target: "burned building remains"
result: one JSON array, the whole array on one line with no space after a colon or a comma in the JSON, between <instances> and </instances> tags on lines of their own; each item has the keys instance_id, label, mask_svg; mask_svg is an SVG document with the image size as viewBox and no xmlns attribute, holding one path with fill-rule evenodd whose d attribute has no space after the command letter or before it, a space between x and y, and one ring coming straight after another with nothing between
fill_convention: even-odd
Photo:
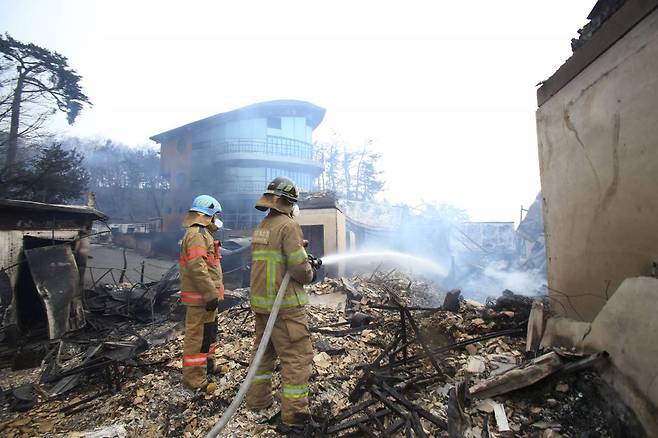
<instances>
[{"instance_id":1,"label":"burned building remains","mask_svg":"<svg viewBox=\"0 0 658 438\"><path fill-rule=\"evenodd\" d=\"M0 200L0 323L3 338L11 338L20 335L41 338L56 338L68 331L82 326L85 321L82 305L82 290L84 273L87 262L88 241L85 237L91 233L92 223L96 220L106 221L108 217L91 206L79 205L57 205L26 201Z\"/></svg>"}]
</instances>

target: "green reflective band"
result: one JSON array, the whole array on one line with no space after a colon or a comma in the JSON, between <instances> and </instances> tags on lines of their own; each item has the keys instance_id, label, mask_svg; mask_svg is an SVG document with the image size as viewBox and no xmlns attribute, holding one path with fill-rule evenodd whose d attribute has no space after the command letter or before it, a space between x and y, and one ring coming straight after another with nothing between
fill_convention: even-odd
<instances>
[{"instance_id":1,"label":"green reflective band","mask_svg":"<svg viewBox=\"0 0 658 438\"><path fill-rule=\"evenodd\" d=\"M297 265L307 260L308 258L307 254L304 248L299 248L299 249L293 252L287 256L288 261L288 265Z\"/></svg>"},{"instance_id":2,"label":"green reflective band","mask_svg":"<svg viewBox=\"0 0 658 438\"><path fill-rule=\"evenodd\" d=\"M252 252L252 261L264 261L266 264L266 294L269 296L274 296L276 292L275 281L276 283L277 269L277 264L283 262L283 257L279 250L256 250Z\"/></svg>"},{"instance_id":3,"label":"green reflective band","mask_svg":"<svg viewBox=\"0 0 658 438\"><path fill-rule=\"evenodd\" d=\"M254 378L254 382L267 382L271 381L272 377L272 373L264 373L266 374L255 375Z\"/></svg>"},{"instance_id":4,"label":"green reflective band","mask_svg":"<svg viewBox=\"0 0 658 438\"><path fill-rule=\"evenodd\" d=\"M268 261L270 260L282 262L283 260L283 256L279 250L254 250L252 253L252 261Z\"/></svg>"},{"instance_id":5,"label":"green reflective band","mask_svg":"<svg viewBox=\"0 0 658 438\"><path fill-rule=\"evenodd\" d=\"M281 307L283 309L301 306L309 303L309 299L307 293L301 293L284 296ZM271 311L276 297L251 294L250 301L252 307Z\"/></svg>"},{"instance_id":6,"label":"green reflective band","mask_svg":"<svg viewBox=\"0 0 658 438\"><path fill-rule=\"evenodd\" d=\"M293 385L283 384L282 387L283 387L282 392L284 397L289 398L307 398L309 393L308 389L308 385Z\"/></svg>"}]
</instances>

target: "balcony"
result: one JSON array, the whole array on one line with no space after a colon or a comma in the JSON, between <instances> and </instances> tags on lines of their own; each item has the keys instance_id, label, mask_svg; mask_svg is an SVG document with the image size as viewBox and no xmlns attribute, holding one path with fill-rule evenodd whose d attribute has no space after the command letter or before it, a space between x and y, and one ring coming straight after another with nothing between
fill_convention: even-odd
<instances>
[{"instance_id":1,"label":"balcony","mask_svg":"<svg viewBox=\"0 0 658 438\"><path fill-rule=\"evenodd\" d=\"M306 171L317 176L322 172L323 166L314 152L312 144L285 137L268 136L266 140L258 139L233 139L214 142L209 141L193 143L193 151L213 154L217 163L222 165L238 161L243 162L247 161L256 166L282 167Z\"/></svg>"}]
</instances>

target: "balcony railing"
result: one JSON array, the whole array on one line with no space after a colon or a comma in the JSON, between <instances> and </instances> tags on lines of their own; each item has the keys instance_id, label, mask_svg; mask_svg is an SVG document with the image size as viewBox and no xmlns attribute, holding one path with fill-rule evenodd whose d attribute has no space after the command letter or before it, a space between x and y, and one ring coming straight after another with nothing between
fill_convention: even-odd
<instances>
[{"instance_id":1,"label":"balcony railing","mask_svg":"<svg viewBox=\"0 0 658 438\"><path fill-rule=\"evenodd\" d=\"M192 146L193 150L201 150L216 154L244 153L263 154L277 156L287 156L305 160L316 161L318 157L314 152L312 144L294 139L283 137L271 136L267 136L265 141L258 139L228 139L215 142L209 141L194 142Z\"/></svg>"},{"instance_id":2,"label":"balcony railing","mask_svg":"<svg viewBox=\"0 0 658 438\"><path fill-rule=\"evenodd\" d=\"M240 193L245 194L257 194L262 193L267 184L266 180L255 182L224 182L221 189L223 193L232 194Z\"/></svg>"}]
</instances>

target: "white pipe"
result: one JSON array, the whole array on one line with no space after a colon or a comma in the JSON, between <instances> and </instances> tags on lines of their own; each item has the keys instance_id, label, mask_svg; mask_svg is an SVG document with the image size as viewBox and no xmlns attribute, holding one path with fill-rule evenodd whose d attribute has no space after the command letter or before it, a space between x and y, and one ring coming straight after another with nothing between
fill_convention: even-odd
<instances>
[{"instance_id":1,"label":"white pipe","mask_svg":"<svg viewBox=\"0 0 658 438\"><path fill-rule=\"evenodd\" d=\"M261 341L245 378L237 394L230 405L219 420L207 434L205 438L216 438L228 423L241 403L255 376L270 339L273 328L275 322L290 279L290 273L286 273L283 279L274 302L270 315L263 333Z\"/></svg>"}]
</instances>

